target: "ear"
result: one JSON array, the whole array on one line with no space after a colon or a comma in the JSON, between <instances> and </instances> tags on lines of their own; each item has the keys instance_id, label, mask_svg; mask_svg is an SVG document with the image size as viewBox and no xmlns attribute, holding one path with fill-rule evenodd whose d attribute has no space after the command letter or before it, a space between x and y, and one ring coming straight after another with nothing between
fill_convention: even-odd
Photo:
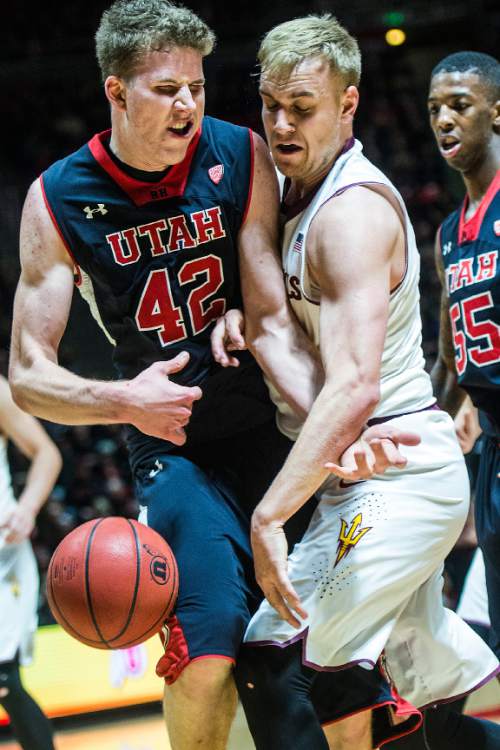
<instances>
[{"instance_id":1,"label":"ear","mask_svg":"<svg viewBox=\"0 0 500 750\"><path fill-rule=\"evenodd\" d=\"M117 76L111 75L105 80L104 87L105 94L112 107L122 110L126 110L126 86L123 80Z\"/></svg>"},{"instance_id":2,"label":"ear","mask_svg":"<svg viewBox=\"0 0 500 750\"><path fill-rule=\"evenodd\" d=\"M342 95L342 104L341 117L342 121L352 123L359 101L359 93L357 87L353 85L349 85L344 91Z\"/></svg>"},{"instance_id":3,"label":"ear","mask_svg":"<svg viewBox=\"0 0 500 750\"><path fill-rule=\"evenodd\" d=\"M492 122L494 131L498 134L500 134L500 100L497 100L494 104L492 108Z\"/></svg>"}]
</instances>

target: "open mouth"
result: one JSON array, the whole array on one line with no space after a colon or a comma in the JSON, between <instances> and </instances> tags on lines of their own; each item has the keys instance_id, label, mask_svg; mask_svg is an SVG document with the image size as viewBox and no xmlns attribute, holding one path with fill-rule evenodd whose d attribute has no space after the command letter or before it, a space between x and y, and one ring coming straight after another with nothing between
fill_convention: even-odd
<instances>
[{"instance_id":1,"label":"open mouth","mask_svg":"<svg viewBox=\"0 0 500 750\"><path fill-rule=\"evenodd\" d=\"M193 126L193 121L189 121L186 123L180 123L175 125L168 128L168 131L172 134L178 137L186 137L190 133Z\"/></svg>"},{"instance_id":2,"label":"open mouth","mask_svg":"<svg viewBox=\"0 0 500 750\"><path fill-rule=\"evenodd\" d=\"M454 157L459 150L461 146L461 144L459 140L453 137L446 137L440 139L439 143L441 154L446 158Z\"/></svg>"},{"instance_id":3,"label":"open mouth","mask_svg":"<svg viewBox=\"0 0 500 750\"><path fill-rule=\"evenodd\" d=\"M277 144L276 149L280 154L287 155L295 153L302 150L302 148L295 144Z\"/></svg>"}]
</instances>

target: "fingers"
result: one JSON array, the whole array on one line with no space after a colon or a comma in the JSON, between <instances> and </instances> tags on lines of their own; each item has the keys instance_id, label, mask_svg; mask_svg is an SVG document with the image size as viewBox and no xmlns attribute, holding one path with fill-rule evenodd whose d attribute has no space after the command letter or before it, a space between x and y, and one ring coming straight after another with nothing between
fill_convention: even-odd
<instances>
[{"instance_id":1,"label":"fingers","mask_svg":"<svg viewBox=\"0 0 500 750\"><path fill-rule=\"evenodd\" d=\"M183 351L170 360L164 360L156 362L152 365L163 374L168 375L182 370L187 364L189 362L190 356L187 351Z\"/></svg>"},{"instance_id":2,"label":"fingers","mask_svg":"<svg viewBox=\"0 0 500 750\"><path fill-rule=\"evenodd\" d=\"M188 389L190 396L191 401L195 401L201 399L202 397L202 389L196 386Z\"/></svg>"},{"instance_id":3,"label":"fingers","mask_svg":"<svg viewBox=\"0 0 500 750\"><path fill-rule=\"evenodd\" d=\"M244 337L244 317L242 311L235 309L228 311L225 316L226 324L226 334L229 339L229 347L232 350L242 350L246 349L246 343Z\"/></svg>"},{"instance_id":4,"label":"fingers","mask_svg":"<svg viewBox=\"0 0 500 750\"><path fill-rule=\"evenodd\" d=\"M218 362L221 366L225 367L229 366L229 362L230 358L226 351L225 341L226 333L226 326L225 317L223 316L218 318L211 333L211 342L212 354L216 362Z\"/></svg>"},{"instance_id":5,"label":"fingers","mask_svg":"<svg viewBox=\"0 0 500 750\"><path fill-rule=\"evenodd\" d=\"M324 464L324 468L328 470L330 473L335 475L342 479L349 480L357 479L356 475L354 470L343 467L333 462L328 462Z\"/></svg>"},{"instance_id":6,"label":"fingers","mask_svg":"<svg viewBox=\"0 0 500 750\"><path fill-rule=\"evenodd\" d=\"M294 610L303 620L307 618L307 613L303 608L296 592L287 576L275 581L269 581L265 583L259 583L267 600L283 620L287 622L296 629L301 628L301 622L293 613Z\"/></svg>"},{"instance_id":7,"label":"fingers","mask_svg":"<svg viewBox=\"0 0 500 750\"><path fill-rule=\"evenodd\" d=\"M363 439L368 442L374 439L388 439L393 441L396 445L400 444L412 446L417 445L421 442L420 436L416 433L408 431L402 430L388 423L383 423L371 426L363 432Z\"/></svg>"},{"instance_id":8,"label":"fingers","mask_svg":"<svg viewBox=\"0 0 500 750\"><path fill-rule=\"evenodd\" d=\"M181 446L185 444L187 437L184 429L180 428L179 429L167 431L162 437L167 440L178 446Z\"/></svg>"},{"instance_id":9,"label":"fingers","mask_svg":"<svg viewBox=\"0 0 500 750\"><path fill-rule=\"evenodd\" d=\"M404 468L407 463L407 459L399 451L394 443L388 439L379 440L379 439L370 440L370 446L374 455L374 469L375 473L382 473L391 466L398 468Z\"/></svg>"},{"instance_id":10,"label":"fingers","mask_svg":"<svg viewBox=\"0 0 500 750\"><path fill-rule=\"evenodd\" d=\"M231 351L247 349L242 333L244 324L243 321L243 313L239 310L230 310L222 317L218 319L211 333L211 346L214 360L224 367L238 367L240 363L236 357L231 356L228 352Z\"/></svg>"}]
</instances>

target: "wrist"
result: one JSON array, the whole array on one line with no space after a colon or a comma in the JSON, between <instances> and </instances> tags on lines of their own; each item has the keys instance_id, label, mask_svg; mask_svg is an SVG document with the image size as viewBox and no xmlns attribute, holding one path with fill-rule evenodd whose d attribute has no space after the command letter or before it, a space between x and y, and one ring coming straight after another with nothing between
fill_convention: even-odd
<instances>
[{"instance_id":1,"label":"wrist","mask_svg":"<svg viewBox=\"0 0 500 750\"><path fill-rule=\"evenodd\" d=\"M93 383L93 397L95 401L103 411L103 414L109 422L122 423L131 423L135 410L135 403L134 394L130 380L109 381L111 382L99 381Z\"/></svg>"},{"instance_id":2,"label":"wrist","mask_svg":"<svg viewBox=\"0 0 500 750\"><path fill-rule=\"evenodd\" d=\"M287 519L283 518L272 513L264 507L264 508L257 506L252 515L251 524L251 529L253 533L258 533L266 529L273 528L282 528Z\"/></svg>"}]
</instances>

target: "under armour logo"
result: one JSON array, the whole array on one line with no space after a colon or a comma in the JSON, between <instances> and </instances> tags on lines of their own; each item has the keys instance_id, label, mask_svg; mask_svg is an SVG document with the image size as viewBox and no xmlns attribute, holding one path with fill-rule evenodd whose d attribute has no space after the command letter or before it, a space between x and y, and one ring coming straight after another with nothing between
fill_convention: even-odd
<instances>
[{"instance_id":1,"label":"under armour logo","mask_svg":"<svg viewBox=\"0 0 500 750\"><path fill-rule=\"evenodd\" d=\"M443 247L442 253L443 255L444 256L448 254L452 251L452 243L451 241L444 244Z\"/></svg>"},{"instance_id":2,"label":"under armour logo","mask_svg":"<svg viewBox=\"0 0 500 750\"><path fill-rule=\"evenodd\" d=\"M105 208L105 204L101 203L98 203L96 208L91 208L90 206L86 206L83 210L86 215L86 219L93 219L95 213L100 213L98 214L104 215L108 213L108 209Z\"/></svg>"}]
</instances>

